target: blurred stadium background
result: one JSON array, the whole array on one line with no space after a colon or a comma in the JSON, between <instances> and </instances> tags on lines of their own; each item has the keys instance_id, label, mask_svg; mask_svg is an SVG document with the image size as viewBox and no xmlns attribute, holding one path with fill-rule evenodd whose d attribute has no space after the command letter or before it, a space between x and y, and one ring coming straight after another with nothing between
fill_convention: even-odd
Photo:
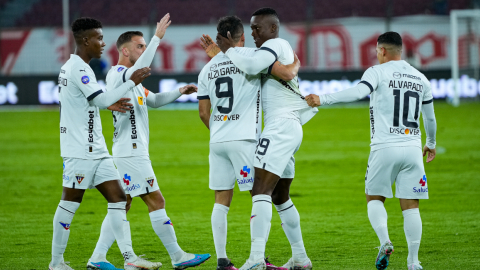
<instances>
[{"instance_id":1,"label":"blurred stadium background","mask_svg":"<svg viewBox=\"0 0 480 270\"><path fill-rule=\"evenodd\" d=\"M354 1L347 0L327 1L301 0L293 1L219 0L121 0L113 1L78 0L0 0L0 105L23 105L58 104L56 77L61 66L74 50L69 26L74 19L85 15L102 20L107 47L101 59L92 61L91 65L102 83L110 66L116 63L118 55L114 45L118 35L127 30L141 30L145 34L147 43L153 34L155 23L167 12L171 13L172 24L160 46L152 65L155 74L143 84L153 92L169 91L180 85L197 81L197 75L208 59L198 43L201 34L216 35L216 21L222 16L236 14L245 22L246 46L254 46L248 25L251 13L259 7L270 6L276 8L282 23L280 36L288 40L302 61L302 68L300 73L301 89L304 94L313 93L319 94L338 91L357 83L366 68L377 63L375 49L377 36L388 30L400 32L404 41L404 59L425 73L432 82L434 97L447 100L454 97L455 89L452 79L452 49L450 21L449 13L453 10L474 9L480 7L480 0L435 0L413 1L376 0ZM480 16L459 19L455 32L458 36L458 61L460 72L458 88L460 97L477 99L480 90L479 75ZM179 102L197 102L196 95L182 97ZM69 31L64 35L64 25Z\"/></svg>"}]
</instances>

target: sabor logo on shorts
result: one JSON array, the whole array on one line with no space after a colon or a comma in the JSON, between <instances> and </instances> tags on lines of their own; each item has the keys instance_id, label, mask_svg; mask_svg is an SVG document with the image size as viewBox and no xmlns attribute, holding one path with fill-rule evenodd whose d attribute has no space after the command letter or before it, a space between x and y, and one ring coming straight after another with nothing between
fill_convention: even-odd
<instances>
[{"instance_id":1,"label":"sabor logo on shorts","mask_svg":"<svg viewBox=\"0 0 480 270\"><path fill-rule=\"evenodd\" d=\"M420 179L419 184L423 185L422 186L422 187L425 186L426 182L427 184L427 180L426 175L422 175L424 176Z\"/></svg>"},{"instance_id":2,"label":"sabor logo on shorts","mask_svg":"<svg viewBox=\"0 0 480 270\"><path fill-rule=\"evenodd\" d=\"M420 187L413 187L413 192L418 193L428 193L428 187L425 187L427 183L427 180L426 175L423 175L422 179L421 177L419 183L422 186Z\"/></svg>"},{"instance_id":3,"label":"sabor logo on shorts","mask_svg":"<svg viewBox=\"0 0 480 270\"><path fill-rule=\"evenodd\" d=\"M251 170L251 169L246 166L244 166L243 169L240 170L240 174L244 177L247 177Z\"/></svg>"},{"instance_id":4,"label":"sabor logo on shorts","mask_svg":"<svg viewBox=\"0 0 480 270\"><path fill-rule=\"evenodd\" d=\"M123 182L128 186L129 185L131 180L131 176L128 176L128 174L124 174Z\"/></svg>"}]
</instances>

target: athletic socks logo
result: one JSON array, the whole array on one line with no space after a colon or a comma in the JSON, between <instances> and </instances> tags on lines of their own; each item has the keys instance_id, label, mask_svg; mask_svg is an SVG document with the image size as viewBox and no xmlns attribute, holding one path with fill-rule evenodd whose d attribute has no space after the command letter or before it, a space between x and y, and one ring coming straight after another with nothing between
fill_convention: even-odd
<instances>
[{"instance_id":1,"label":"athletic socks logo","mask_svg":"<svg viewBox=\"0 0 480 270\"><path fill-rule=\"evenodd\" d=\"M256 218L256 215L252 215L250 219L250 223L255 216Z\"/></svg>"},{"instance_id":2,"label":"athletic socks logo","mask_svg":"<svg viewBox=\"0 0 480 270\"><path fill-rule=\"evenodd\" d=\"M131 257L131 252L127 251L129 252L122 253L123 257L125 261L129 260Z\"/></svg>"},{"instance_id":3,"label":"athletic socks logo","mask_svg":"<svg viewBox=\"0 0 480 270\"><path fill-rule=\"evenodd\" d=\"M62 223L64 222L59 222L64 228L65 230L69 230L70 226L70 224Z\"/></svg>"},{"instance_id":4,"label":"athletic socks logo","mask_svg":"<svg viewBox=\"0 0 480 270\"><path fill-rule=\"evenodd\" d=\"M169 220L165 222L164 225L169 225L173 226L173 222L172 224L171 220Z\"/></svg>"}]
</instances>

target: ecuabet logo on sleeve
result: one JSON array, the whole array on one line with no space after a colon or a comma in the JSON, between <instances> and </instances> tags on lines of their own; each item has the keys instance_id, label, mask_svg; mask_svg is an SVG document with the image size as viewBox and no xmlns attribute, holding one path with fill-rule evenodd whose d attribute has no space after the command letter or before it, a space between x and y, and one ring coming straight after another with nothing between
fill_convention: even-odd
<instances>
[{"instance_id":1,"label":"ecuabet logo on sleeve","mask_svg":"<svg viewBox=\"0 0 480 270\"><path fill-rule=\"evenodd\" d=\"M81 80L83 84L88 84L90 81L88 76L86 75L82 77Z\"/></svg>"}]
</instances>

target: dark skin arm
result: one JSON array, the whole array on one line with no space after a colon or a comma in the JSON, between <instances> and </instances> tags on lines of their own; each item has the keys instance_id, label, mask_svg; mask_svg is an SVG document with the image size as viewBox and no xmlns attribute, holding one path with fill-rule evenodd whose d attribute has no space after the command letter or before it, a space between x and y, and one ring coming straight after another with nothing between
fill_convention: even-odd
<instances>
[{"instance_id":1,"label":"dark skin arm","mask_svg":"<svg viewBox=\"0 0 480 270\"><path fill-rule=\"evenodd\" d=\"M209 130L209 123L211 112L211 104L210 99L201 99L203 100L199 100L199 114L202 121Z\"/></svg>"},{"instance_id":2,"label":"dark skin arm","mask_svg":"<svg viewBox=\"0 0 480 270\"><path fill-rule=\"evenodd\" d=\"M274 64L271 73L275 76L285 81L289 81L293 79L298 73L299 67L300 69L301 64L296 54L294 54L294 62L288 65L284 65L277 60ZM200 44L210 58L212 58L216 55L221 51L217 44L213 41L209 35L204 35L199 39L201 40Z\"/></svg>"}]
</instances>

